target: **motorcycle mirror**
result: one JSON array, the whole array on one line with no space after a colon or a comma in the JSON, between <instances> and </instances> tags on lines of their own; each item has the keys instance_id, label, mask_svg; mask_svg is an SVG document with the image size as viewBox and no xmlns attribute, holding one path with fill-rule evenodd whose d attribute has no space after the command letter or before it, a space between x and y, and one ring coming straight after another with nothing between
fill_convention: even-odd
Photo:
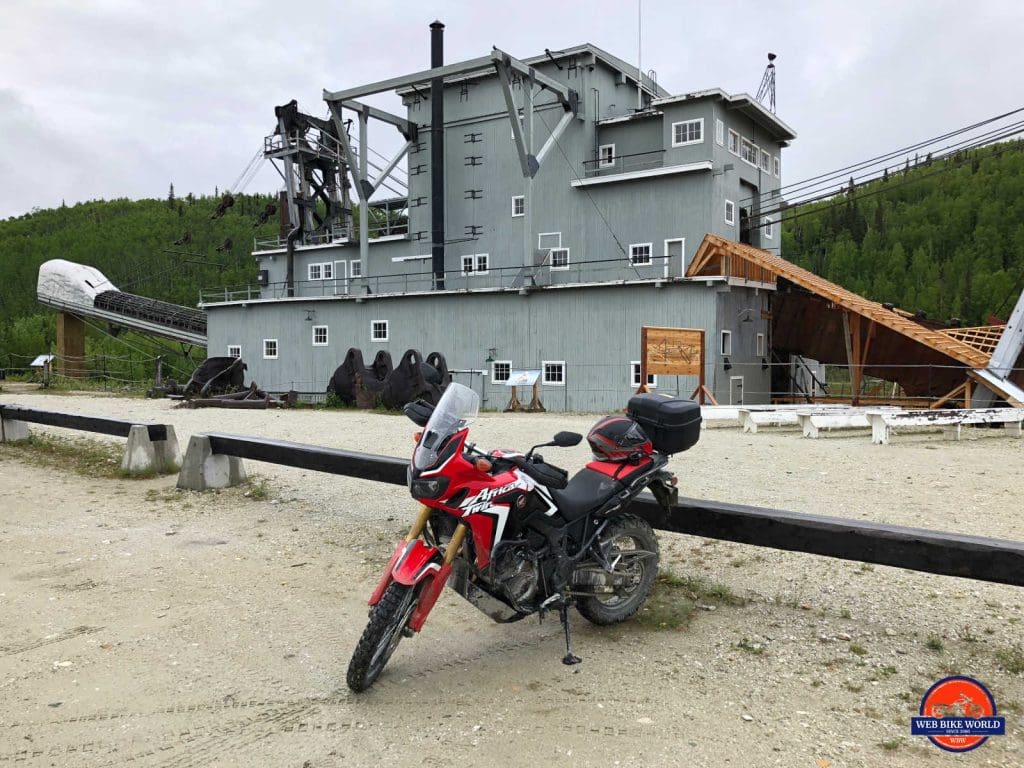
<instances>
[{"instance_id":1,"label":"motorcycle mirror","mask_svg":"<svg viewBox=\"0 0 1024 768\"><path fill-rule=\"evenodd\" d=\"M581 434L567 431L560 431L554 435L552 442L550 444L557 447L571 447L579 444L583 439Z\"/></svg>"},{"instance_id":2,"label":"motorcycle mirror","mask_svg":"<svg viewBox=\"0 0 1024 768\"><path fill-rule=\"evenodd\" d=\"M414 423L421 427L425 427L433 412L434 406L422 400L418 400L407 404L402 409L406 416L411 419Z\"/></svg>"}]
</instances>

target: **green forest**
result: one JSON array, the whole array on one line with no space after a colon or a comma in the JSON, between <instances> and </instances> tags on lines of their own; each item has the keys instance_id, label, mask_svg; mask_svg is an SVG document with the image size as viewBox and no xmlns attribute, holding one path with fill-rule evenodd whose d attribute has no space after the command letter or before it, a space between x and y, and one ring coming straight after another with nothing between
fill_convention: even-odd
<instances>
[{"instance_id":1,"label":"green forest","mask_svg":"<svg viewBox=\"0 0 1024 768\"><path fill-rule=\"evenodd\" d=\"M860 187L850 182L845 193L829 199L783 211L782 253L785 258L861 295L945 322L955 319L968 326L988 324L991 315L1005 320L1024 286L1024 142L1017 141L993 145L933 162L929 157Z\"/></svg>"},{"instance_id":2,"label":"green forest","mask_svg":"<svg viewBox=\"0 0 1024 768\"><path fill-rule=\"evenodd\" d=\"M930 156L870 183L849 185L839 196L783 210L782 251L784 257L857 293L945 322L955 318L965 325L984 325L993 317L1006 318L1024 285L1024 142L1016 140L933 161ZM279 229L277 215L259 217L275 199L265 195L236 195L234 205L217 217L219 194L176 196L172 186L166 199L94 201L29 213L0 222L0 368L18 372L35 356L54 348L55 313L36 304L35 288L39 264L57 257L97 267L121 290L194 307L202 288L251 283L254 277L253 239L274 237ZM128 333L112 336L109 328L97 324L88 330L87 349L90 370L122 383L152 379L156 354L166 355L171 376L187 376L193 365L176 345Z\"/></svg>"},{"instance_id":3,"label":"green forest","mask_svg":"<svg viewBox=\"0 0 1024 768\"><path fill-rule=\"evenodd\" d=\"M221 196L176 195L172 184L166 199L93 201L38 211L0 222L0 369L21 370L37 355L52 349L55 341L55 313L36 302L35 293L39 265L57 257L99 268L119 290L195 307L201 288L252 283L256 267L251 255L255 238L273 238L279 230L278 215L262 216L274 196L238 194L223 215L215 216ZM88 327L86 349L90 371L124 382L150 380L155 373L155 356L165 355L169 374L179 379L193 368L178 345L127 332L114 338L102 323ZM195 350L193 358L204 359L204 350Z\"/></svg>"}]
</instances>

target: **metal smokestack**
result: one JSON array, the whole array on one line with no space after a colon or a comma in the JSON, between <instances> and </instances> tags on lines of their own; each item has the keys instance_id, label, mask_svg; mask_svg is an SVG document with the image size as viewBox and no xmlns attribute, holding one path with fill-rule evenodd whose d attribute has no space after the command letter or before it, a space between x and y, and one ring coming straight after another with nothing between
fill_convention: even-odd
<instances>
[{"instance_id":1,"label":"metal smokestack","mask_svg":"<svg viewBox=\"0 0 1024 768\"><path fill-rule=\"evenodd\" d=\"M445 249L444 184L444 133L443 78L438 77L431 80L430 89L431 111L431 126L430 139L431 161L432 269L434 277L434 289L444 290ZM443 67L443 36L444 24L436 20L430 25L431 33L431 68Z\"/></svg>"}]
</instances>

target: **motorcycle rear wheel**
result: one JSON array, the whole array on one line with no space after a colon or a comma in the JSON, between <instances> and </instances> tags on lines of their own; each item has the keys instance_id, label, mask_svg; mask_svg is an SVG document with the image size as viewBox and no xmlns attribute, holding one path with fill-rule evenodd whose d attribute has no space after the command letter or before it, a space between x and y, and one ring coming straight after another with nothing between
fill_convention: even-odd
<instances>
[{"instance_id":1,"label":"motorcycle rear wheel","mask_svg":"<svg viewBox=\"0 0 1024 768\"><path fill-rule=\"evenodd\" d=\"M366 691L378 678L403 637L403 633L414 610L419 601L419 588L392 581L378 603L371 609L369 621L358 643L349 665L346 678L348 687L356 693Z\"/></svg>"},{"instance_id":2,"label":"motorcycle rear wheel","mask_svg":"<svg viewBox=\"0 0 1024 768\"><path fill-rule=\"evenodd\" d=\"M623 517L611 524L601 538L602 543L606 548L608 561L615 564L613 575L627 576L631 582L629 586L617 590L614 594L589 596L579 599L576 604L578 612L590 622L599 625L609 625L627 620L639 610L649 595L658 572L659 560L659 548L657 539L650 525L644 520L631 515Z\"/></svg>"}]
</instances>

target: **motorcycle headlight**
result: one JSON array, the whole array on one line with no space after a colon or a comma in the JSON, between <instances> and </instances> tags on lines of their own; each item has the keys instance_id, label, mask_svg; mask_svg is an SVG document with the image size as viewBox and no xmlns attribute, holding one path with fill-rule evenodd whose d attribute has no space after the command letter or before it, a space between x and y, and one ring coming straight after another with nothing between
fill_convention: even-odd
<instances>
[{"instance_id":1,"label":"motorcycle headlight","mask_svg":"<svg viewBox=\"0 0 1024 768\"><path fill-rule=\"evenodd\" d=\"M449 484L449 478L439 477L437 478L424 478L412 480L410 486L411 495L415 498L430 499L435 499L442 495L446 490Z\"/></svg>"}]
</instances>

